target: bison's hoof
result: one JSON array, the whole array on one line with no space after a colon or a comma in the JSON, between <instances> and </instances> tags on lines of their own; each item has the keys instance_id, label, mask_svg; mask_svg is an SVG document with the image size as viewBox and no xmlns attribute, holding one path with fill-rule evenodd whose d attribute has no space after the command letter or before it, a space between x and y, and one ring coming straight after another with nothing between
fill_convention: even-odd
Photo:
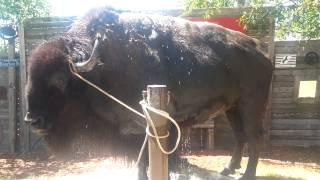
<instances>
[{"instance_id":1,"label":"bison's hoof","mask_svg":"<svg viewBox=\"0 0 320 180\"><path fill-rule=\"evenodd\" d=\"M220 172L221 175L228 176L230 174L234 174L235 172L235 170L234 169L224 168L222 172Z\"/></svg>"}]
</instances>

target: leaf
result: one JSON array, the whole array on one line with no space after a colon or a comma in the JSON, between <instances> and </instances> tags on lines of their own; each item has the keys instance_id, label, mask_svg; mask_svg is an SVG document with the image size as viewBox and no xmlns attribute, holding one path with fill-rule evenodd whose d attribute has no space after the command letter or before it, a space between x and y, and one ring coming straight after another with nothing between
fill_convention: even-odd
<instances>
[{"instance_id":1,"label":"leaf","mask_svg":"<svg viewBox=\"0 0 320 180\"><path fill-rule=\"evenodd\" d=\"M313 39L320 38L320 1L316 0L185 0L186 9L190 12L194 9L203 8L208 9L204 15L206 17L213 16L216 10L223 7L236 7L242 4L250 5L252 7L245 11L244 11L239 21L248 29L253 28L257 28L260 30L265 30L267 29L262 27L268 23L268 17L271 17L275 19L276 27L276 34L275 32L277 38L283 39L289 36L294 36L300 39Z\"/></svg>"}]
</instances>

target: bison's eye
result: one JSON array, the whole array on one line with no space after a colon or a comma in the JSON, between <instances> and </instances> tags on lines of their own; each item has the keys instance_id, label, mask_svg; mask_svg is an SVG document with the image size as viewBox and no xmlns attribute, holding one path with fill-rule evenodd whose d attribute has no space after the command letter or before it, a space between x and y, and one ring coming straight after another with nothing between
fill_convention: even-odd
<instances>
[{"instance_id":1,"label":"bison's eye","mask_svg":"<svg viewBox=\"0 0 320 180\"><path fill-rule=\"evenodd\" d=\"M58 72L58 73L53 74L49 80L49 87L54 87L58 89L62 92L64 92L68 82L68 79L67 74L66 74L62 72Z\"/></svg>"}]
</instances>

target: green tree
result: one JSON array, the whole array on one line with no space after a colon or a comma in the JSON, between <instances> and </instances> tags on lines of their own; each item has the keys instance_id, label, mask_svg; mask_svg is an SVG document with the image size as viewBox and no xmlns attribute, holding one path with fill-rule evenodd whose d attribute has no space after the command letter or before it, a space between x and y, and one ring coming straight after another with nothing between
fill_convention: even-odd
<instances>
[{"instance_id":1,"label":"green tree","mask_svg":"<svg viewBox=\"0 0 320 180\"><path fill-rule=\"evenodd\" d=\"M16 27L17 24L21 23L27 18L45 16L49 15L49 8L50 8L47 0L0 0L0 27L3 26L7 26ZM8 47L7 46L8 42L3 39L0 38L0 58L3 58L7 56ZM1 33L5 34L5 33L1 27ZM16 41L16 47L18 42L19 41Z\"/></svg>"},{"instance_id":2,"label":"green tree","mask_svg":"<svg viewBox=\"0 0 320 180\"><path fill-rule=\"evenodd\" d=\"M276 27L276 36L279 38L284 38L290 36L300 39L313 39L320 38L320 0L184 0L186 12L190 12L194 9L202 8L207 10L205 14L206 17L214 15L216 9L224 7L251 7L245 9L243 13L241 18L241 22L248 28L255 26L257 24L267 20L267 17L272 17L275 19Z\"/></svg>"},{"instance_id":3,"label":"green tree","mask_svg":"<svg viewBox=\"0 0 320 180\"><path fill-rule=\"evenodd\" d=\"M0 0L0 18L1 20L10 21L14 23L18 23L23 21L24 19L34 17L45 16L49 14L49 5L47 0Z\"/></svg>"}]
</instances>

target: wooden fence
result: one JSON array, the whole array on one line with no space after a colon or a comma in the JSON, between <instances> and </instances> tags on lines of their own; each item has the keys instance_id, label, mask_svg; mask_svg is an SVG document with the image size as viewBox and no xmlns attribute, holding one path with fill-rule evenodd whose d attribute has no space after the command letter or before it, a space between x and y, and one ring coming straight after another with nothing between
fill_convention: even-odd
<instances>
[{"instance_id":1,"label":"wooden fence","mask_svg":"<svg viewBox=\"0 0 320 180\"><path fill-rule=\"evenodd\" d=\"M17 114L18 116L17 109L17 91L19 83L17 81L17 71L18 61L15 56L15 42L14 38L9 40L8 41L8 54L4 57L0 57L0 152L10 153L14 153L16 150L16 138L18 134L17 131Z\"/></svg>"},{"instance_id":2,"label":"wooden fence","mask_svg":"<svg viewBox=\"0 0 320 180\"><path fill-rule=\"evenodd\" d=\"M280 41L275 43L275 47L276 63L276 68L274 73L272 101L272 124L270 133L273 146L274 145L283 145L306 146L320 146L320 100L320 64L316 63L312 65L308 65L305 61L305 55L309 52L315 52L320 56L320 40L310 41ZM315 97L303 98L298 98L299 91L303 89L300 88L300 81L312 81L310 80L318 82L315 91Z\"/></svg>"}]
</instances>

